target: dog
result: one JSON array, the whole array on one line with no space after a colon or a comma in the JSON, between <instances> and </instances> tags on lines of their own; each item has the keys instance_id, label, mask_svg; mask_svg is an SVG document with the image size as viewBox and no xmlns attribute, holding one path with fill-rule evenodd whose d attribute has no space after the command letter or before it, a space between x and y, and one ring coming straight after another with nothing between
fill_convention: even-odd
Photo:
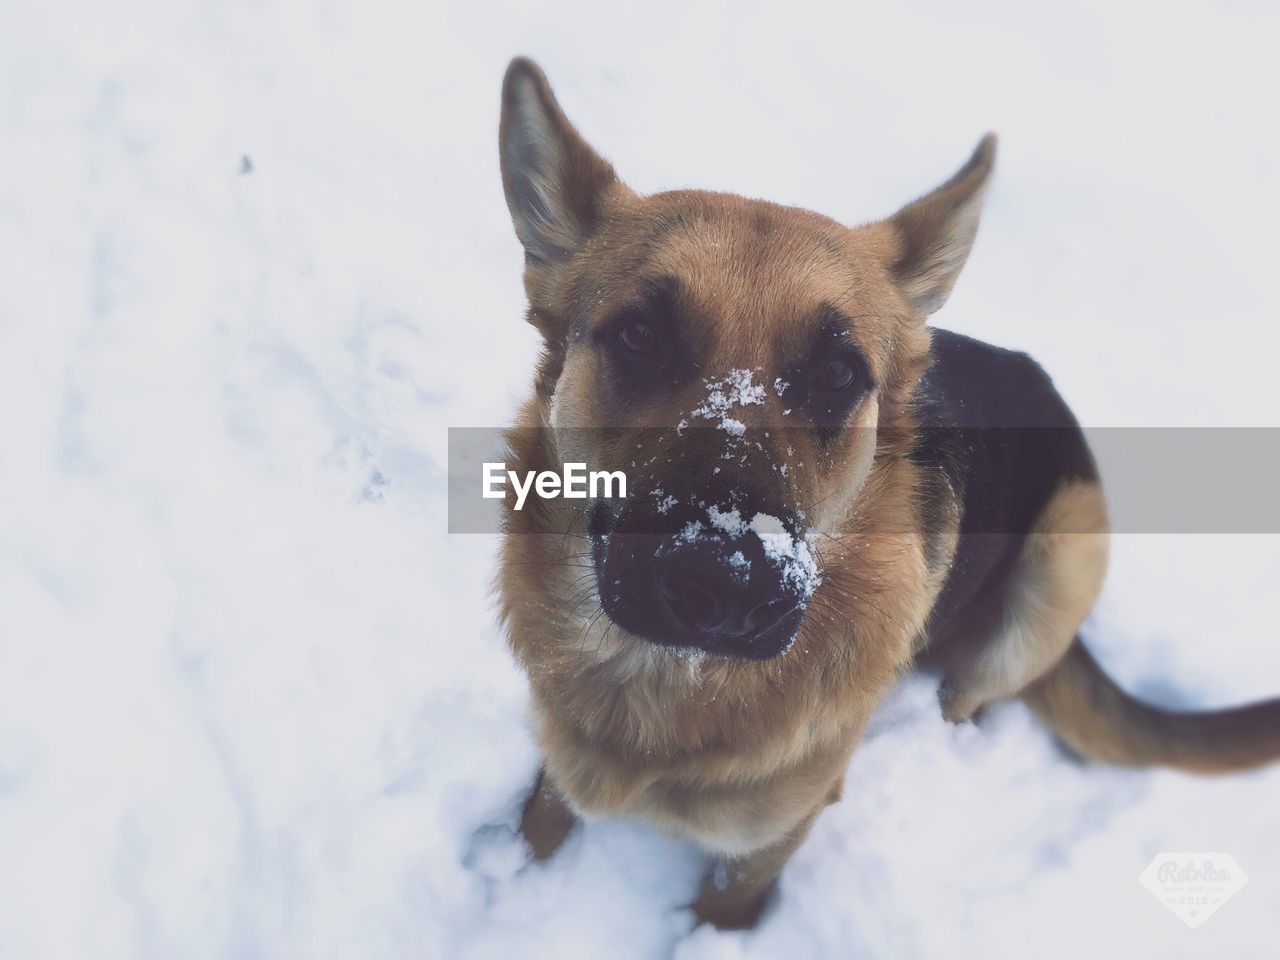
<instances>
[{"instance_id":1,"label":"dog","mask_svg":"<svg viewBox=\"0 0 1280 960\"><path fill-rule=\"evenodd\" d=\"M784 865L824 806L838 799L845 770L869 715L896 678L917 663L937 666L942 713L958 723L994 701L1018 696L1074 753L1097 762L1165 765L1203 774L1242 770L1280 759L1280 699L1211 713L1173 713L1133 699L1107 678L1077 636L1099 594L1108 561L1108 517L1099 475L1082 431L1041 367L1027 356L931 327L925 321L945 304L973 245L997 147L989 134L952 178L887 219L852 229L812 212L726 194L684 190L639 197L570 125L540 68L520 57L505 72L499 136L503 188L523 255L528 315L544 342L530 394L507 437L510 458L524 470L558 470L569 459L628 469L638 490L624 499L589 498L569 506L535 499L517 511L508 497L498 580L500 614L512 650L528 677L543 768L522 813L521 830L536 860L551 856L578 818L630 817L695 842L714 858L693 905L697 921L735 929L755 924Z\"/></svg>"}]
</instances>

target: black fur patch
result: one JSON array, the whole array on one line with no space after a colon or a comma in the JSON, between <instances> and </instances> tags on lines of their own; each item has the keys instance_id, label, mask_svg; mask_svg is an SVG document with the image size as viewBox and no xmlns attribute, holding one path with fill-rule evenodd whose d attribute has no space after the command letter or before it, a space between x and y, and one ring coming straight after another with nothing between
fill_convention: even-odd
<instances>
[{"instance_id":1,"label":"black fur patch","mask_svg":"<svg viewBox=\"0 0 1280 960\"><path fill-rule=\"evenodd\" d=\"M917 390L918 439L911 458L927 473L940 470L959 498L961 507L960 537L948 577L931 616L931 629L938 629L1006 575L1027 533L1056 491L1070 480L1098 480L1097 469L1079 425L1043 369L1026 354L1001 349L948 331L933 330L933 362ZM930 518L922 516L927 535Z\"/></svg>"}]
</instances>

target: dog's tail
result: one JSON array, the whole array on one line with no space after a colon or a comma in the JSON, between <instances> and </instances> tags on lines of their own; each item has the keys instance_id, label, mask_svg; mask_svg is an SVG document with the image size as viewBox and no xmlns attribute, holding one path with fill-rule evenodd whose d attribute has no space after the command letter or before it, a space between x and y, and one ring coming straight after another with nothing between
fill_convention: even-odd
<instances>
[{"instance_id":1,"label":"dog's tail","mask_svg":"<svg viewBox=\"0 0 1280 960\"><path fill-rule=\"evenodd\" d=\"M1166 766L1200 774L1220 774L1256 768L1280 759L1280 698L1234 708L1207 712L1177 712L1156 707L1133 698L1110 680L1077 637L1064 658L1049 672L1021 694L1035 714L1073 750L1089 760L1117 764Z\"/></svg>"}]
</instances>

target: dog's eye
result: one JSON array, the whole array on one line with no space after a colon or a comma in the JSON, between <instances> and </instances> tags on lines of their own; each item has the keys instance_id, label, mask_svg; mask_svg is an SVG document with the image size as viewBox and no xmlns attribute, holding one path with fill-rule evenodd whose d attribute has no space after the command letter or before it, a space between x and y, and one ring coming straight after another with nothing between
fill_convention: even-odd
<instances>
[{"instance_id":1,"label":"dog's eye","mask_svg":"<svg viewBox=\"0 0 1280 960\"><path fill-rule=\"evenodd\" d=\"M619 343L627 352L641 358L655 358L661 355L662 349L657 333L648 323L641 319L635 318L623 324L618 330L616 336Z\"/></svg>"},{"instance_id":2,"label":"dog's eye","mask_svg":"<svg viewBox=\"0 0 1280 960\"><path fill-rule=\"evenodd\" d=\"M834 356L826 361L816 374L814 382L818 389L827 392L837 392L846 390L853 385L856 379L855 365L845 356Z\"/></svg>"}]
</instances>

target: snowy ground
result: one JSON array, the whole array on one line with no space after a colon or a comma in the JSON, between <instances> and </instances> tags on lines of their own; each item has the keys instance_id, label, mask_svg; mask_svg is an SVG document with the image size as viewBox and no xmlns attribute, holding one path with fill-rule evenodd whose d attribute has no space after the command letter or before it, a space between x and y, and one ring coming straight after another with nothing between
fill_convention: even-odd
<instances>
[{"instance_id":1,"label":"snowy ground","mask_svg":"<svg viewBox=\"0 0 1280 960\"><path fill-rule=\"evenodd\" d=\"M508 828L537 764L523 721L525 694L486 605L492 540L444 533L445 427L502 424L524 387L537 343L521 318L520 257L500 194L495 148L498 82L510 54L539 56L574 119L638 190L707 185L804 205L853 221L881 215L950 174L986 128L1002 133L1001 165L975 255L940 323L1038 354L1089 425L1280 425L1274 385L1280 153L1276 5L1243 2L1201 7L940 3L904 12L888 5L699 7L653 1L624 16L587 2L549 14L529 4L451 12L425 4L0 3L0 607L0 958L634 957L987 956L1266 957L1280 937L1280 772L1218 781L1081 767L1064 760L1019 705L994 710L980 728L944 725L927 679L910 679L884 707L849 773L844 802L826 813L786 874L778 909L752 934L688 933L697 855L633 825L591 825L547 869L525 870ZM1213 706L1280 692L1274 600L1280 537L1126 537L1118 541L1110 587L1090 628L1093 648L1126 685L1168 703ZM1251 882L1200 930L1184 928L1136 880L1157 851L1230 851Z\"/></svg>"}]
</instances>

